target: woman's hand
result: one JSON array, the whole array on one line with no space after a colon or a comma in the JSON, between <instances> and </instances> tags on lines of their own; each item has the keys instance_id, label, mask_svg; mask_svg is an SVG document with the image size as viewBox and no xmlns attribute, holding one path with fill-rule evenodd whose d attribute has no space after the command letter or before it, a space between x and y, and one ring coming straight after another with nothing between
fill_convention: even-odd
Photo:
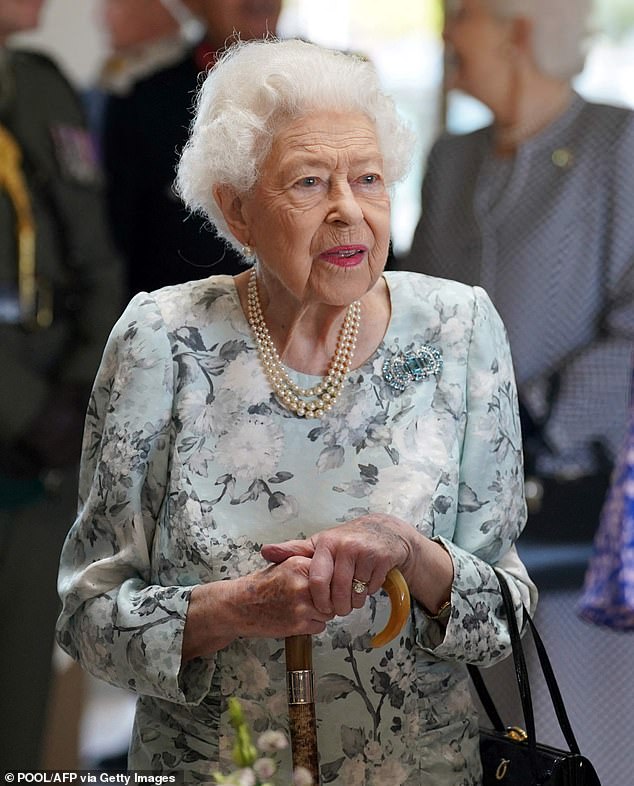
<instances>
[{"instance_id":1,"label":"woman's hand","mask_svg":"<svg viewBox=\"0 0 634 786\"><path fill-rule=\"evenodd\" d=\"M238 637L255 638L282 638L293 635L306 634L314 635L323 632L326 622L334 617L334 612L322 612L315 607L309 587L310 558L289 555L288 559L237 579L213 582L195 587L191 594L183 640L183 660L187 661L195 657L209 655L225 647Z\"/></svg>"},{"instance_id":2,"label":"woman's hand","mask_svg":"<svg viewBox=\"0 0 634 786\"><path fill-rule=\"evenodd\" d=\"M379 590L391 568L398 567L407 582L412 596L433 614L449 598L453 576L453 566L450 556L442 546L419 533L409 524L389 515L370 514L318 533L306 540L294 540L262 546L262 556L273 564L261 570L237 579L213 582L195 587L191 595L183 641L183 660L209 655L225 647L236 637L259 638L283 638L293 635L321 633L334 615L345 616L354 608L362 608L368 595ZM364 593L353 592L354 579L368 585Z\"/></svg>"},{"instance_id":3,"label":"woman's hand","mask_svg":"<svg viewBox=\"0 0 634 786\"><path fill-rule=\"evenodd\" d=\"M449 598L453 574L451 558L442 546L420 534L414 527L393 516L378 514L370 514L321 532L308 539L263 545L261 554L270 561L279 564L294 556L310 558L308 573L310 594L315 607L322 613L343 616L364 605L367 595L378 591L391 567L398 567L408 583L412 596L433 613ZM353 591L353 579L367 584L366 592L358 593Z\"/></svg>"}]
</instances>

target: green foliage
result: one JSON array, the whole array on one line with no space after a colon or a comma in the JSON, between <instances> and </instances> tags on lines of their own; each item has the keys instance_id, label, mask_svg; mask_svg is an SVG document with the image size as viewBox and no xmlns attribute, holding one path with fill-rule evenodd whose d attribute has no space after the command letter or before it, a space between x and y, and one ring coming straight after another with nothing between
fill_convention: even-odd
<instances>
[{"instance_id":1,"label":"green foliage","mask_svg":"<svg viewBox=\"0 0 634 786\"><path fill-rule=\"evenodd\" d=\"M258 757L258 752L252 741L250 730L244 718L241 706L238 700L230 697L228 701L230 722L236 733L236 740L232 752L232 756L235 763L240 767L251 767Z\"/></svg>"},{"instance_id":2,"label":"green foliage","mask_svg":"<svg viewBox=\"0 0 634 786\"><path fill-rule=\"evenodd\" d=\"M260 735L256 744L253 743L251 732L245 718L239 701L233 697L228 700L229 720L235 732L235 741L232 751L232 758L239 769L228 774L214 773L216 783L231 786L276 786L273 777L277 772L277 763L268 754L274 754L288 746L288 741L282 732L270 730ZM292 786L312 786L313 780L307 770L298 766L292 775Z\"/></svg>"}]
</instances>

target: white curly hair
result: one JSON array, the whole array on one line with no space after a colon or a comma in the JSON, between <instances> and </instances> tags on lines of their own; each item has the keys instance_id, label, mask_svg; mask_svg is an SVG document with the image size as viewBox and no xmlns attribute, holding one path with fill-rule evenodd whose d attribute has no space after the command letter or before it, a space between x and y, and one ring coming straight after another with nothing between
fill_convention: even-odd
<instances>
[{"instance_id":1,"label":"white curly hair","mask_svg":"<svg viewBox=\"0 0 634 786\"><path fill-rule=\"evenodd\" d=\"M328 110L364 113L374 124L380 151L383 155L385 183L390 186L404 178L410 168L415 140L411 129L398 114L392 98L383 92L373 65L363 57L347 54L295 39L281 41L270 37L265 40L238 42L227 49L206 77L198 93L189 139L181 155L177 170L176 190L190 210L206 217L219 235L241 252L241 246L231 232L213 195L216 186L229 185L239 193L247 193L256 183L261 166L269 151L277 131L288 121L316 111Z\"/></svg>"},{"instance_id":2,"label":"white curly hair","mask_svg":"<svg viewBox=\"0 0 634 786\"><path fill-rule=\"evenodd\" d=\"M546 75L557 79L570 80L584 69L586 53L586 45L589 33L589 22L593 6L593 0L483 0L494 15L500 18L526 17L532 21L533 27L532 51L538 69Z\"/></svg>"}]
</instances>

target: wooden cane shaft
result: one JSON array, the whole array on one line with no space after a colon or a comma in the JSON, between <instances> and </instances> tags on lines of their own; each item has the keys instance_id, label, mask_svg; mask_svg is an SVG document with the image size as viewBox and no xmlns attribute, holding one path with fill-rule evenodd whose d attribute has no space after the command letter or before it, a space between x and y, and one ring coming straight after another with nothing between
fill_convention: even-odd
<instances>
[{"instance_id":1,"label":"wooden cane shaft","mask_svg":"<svg viewBox=\"0 0 634 786\"><path fill-rule=\"evenodd\" d=\"M287 671L291 671L312 670L313 666L312 657L312 637L309 635L288 636L285 640L285 649L286 667Z\"/></svg>"},{"instance_id":2,"label":"wooden cane shaft","mask_svg":"<svg viewBox=\"0 0 634 786\"><path fill-rule=\"evenodd\" d=\"M316 721L315 715L312 654L312 639L310 635L289 636L285 641L285 651L287 675L287 689L290 735L293 767L303 766L311 773L315 785L319 786L320 781L319 774Z\"/></svg>"},{"instance_id":3,"label":"wooden cane shaft","mask_svg":"<svg viewBox=\"0 0 634 786\"><path fill-rule=\"evenodd\" d=\"M289 723L293 762L293 767L304 766L312 775L314 784L318 786L320 782L319 774L315 709L314 704L289 704Z\"/></svg>"}]
</instances>

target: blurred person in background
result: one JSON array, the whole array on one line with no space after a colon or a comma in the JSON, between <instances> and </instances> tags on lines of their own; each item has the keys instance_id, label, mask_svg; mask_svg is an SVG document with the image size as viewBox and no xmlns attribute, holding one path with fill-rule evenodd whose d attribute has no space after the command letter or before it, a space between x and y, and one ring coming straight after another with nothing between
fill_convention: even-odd
<instances>
[{"instance_id":1,"label":"blurred person in background","mask_svg":"<svg viewBox=\"0 0 634 786\"><path fill-rule=\"evenodd\" d=\"M464 91L484 103L493 113L493 124L470 134L440 137L430 153L422 191L422 214L409 256L398 266L483 286L499 310L508 331L517 375L524 435L529 520L522 540L591 542L615 457L627 422L630 361L634 331L634 113L630 110L586 102L572 89L571 79L582 70L590 0L451 0L444 32L449 66L447 87Z\"/></svg>"},{"instance_id":2,"label":"blurred person in background","mask_svg":"<svg viewBox=\"0 0 634 786\"><path fill-rule=\"evenodd\" d=\"M103 118L104 103L109 94L124 95L130 92L136 81L147 77L156 71L169 66L182 59L188 49L203 37L204 28L195 13L199 0L103 0L98 7L100 23L105 33L110 52L103 65L96 86L86 94L90 123L96 138L100 141Z\"/></svg>"},{"instance_id":3,"label":"blurred person in background","mask_svg":"<svg viewBox=\"0 0 634 786\"><path fill-rule=\"evenodd\" d=\"M38 767L50 684L54 624L59 609L55 587L56 563L68 525L76 507L76 479L85 411L91 384L108 333L121 309L120 270L107 230L102 182L78 97L52 61L40 54L8 47L10 35L37 27L44 0L0 0L0 365L0 589L3 629L0 656L0 763L3 769L22 769Z\"/></svg>"},{"instance_id":4,"label":"blurred person in background","mask_svg":"<svg viewBox=\"0 0 634 786\"><path fill-rule=\"evenodd\" d=\"M129 295L215 274L236 274L244 269L242 258L219 239L202 218L189 215L174 193L173 184L178 155L185 143L192 116L192 106L199 76L215 62L217 52L237 34L244 40L275 34L283 0L198 0L195 9L204 25L204 36L198 44L190 46L181 58L136 83L126 95L109 95L104 112L103 137L104 158L109 184L109 206L114 235L125 260Z\"/></svg>"}]
</instances>

